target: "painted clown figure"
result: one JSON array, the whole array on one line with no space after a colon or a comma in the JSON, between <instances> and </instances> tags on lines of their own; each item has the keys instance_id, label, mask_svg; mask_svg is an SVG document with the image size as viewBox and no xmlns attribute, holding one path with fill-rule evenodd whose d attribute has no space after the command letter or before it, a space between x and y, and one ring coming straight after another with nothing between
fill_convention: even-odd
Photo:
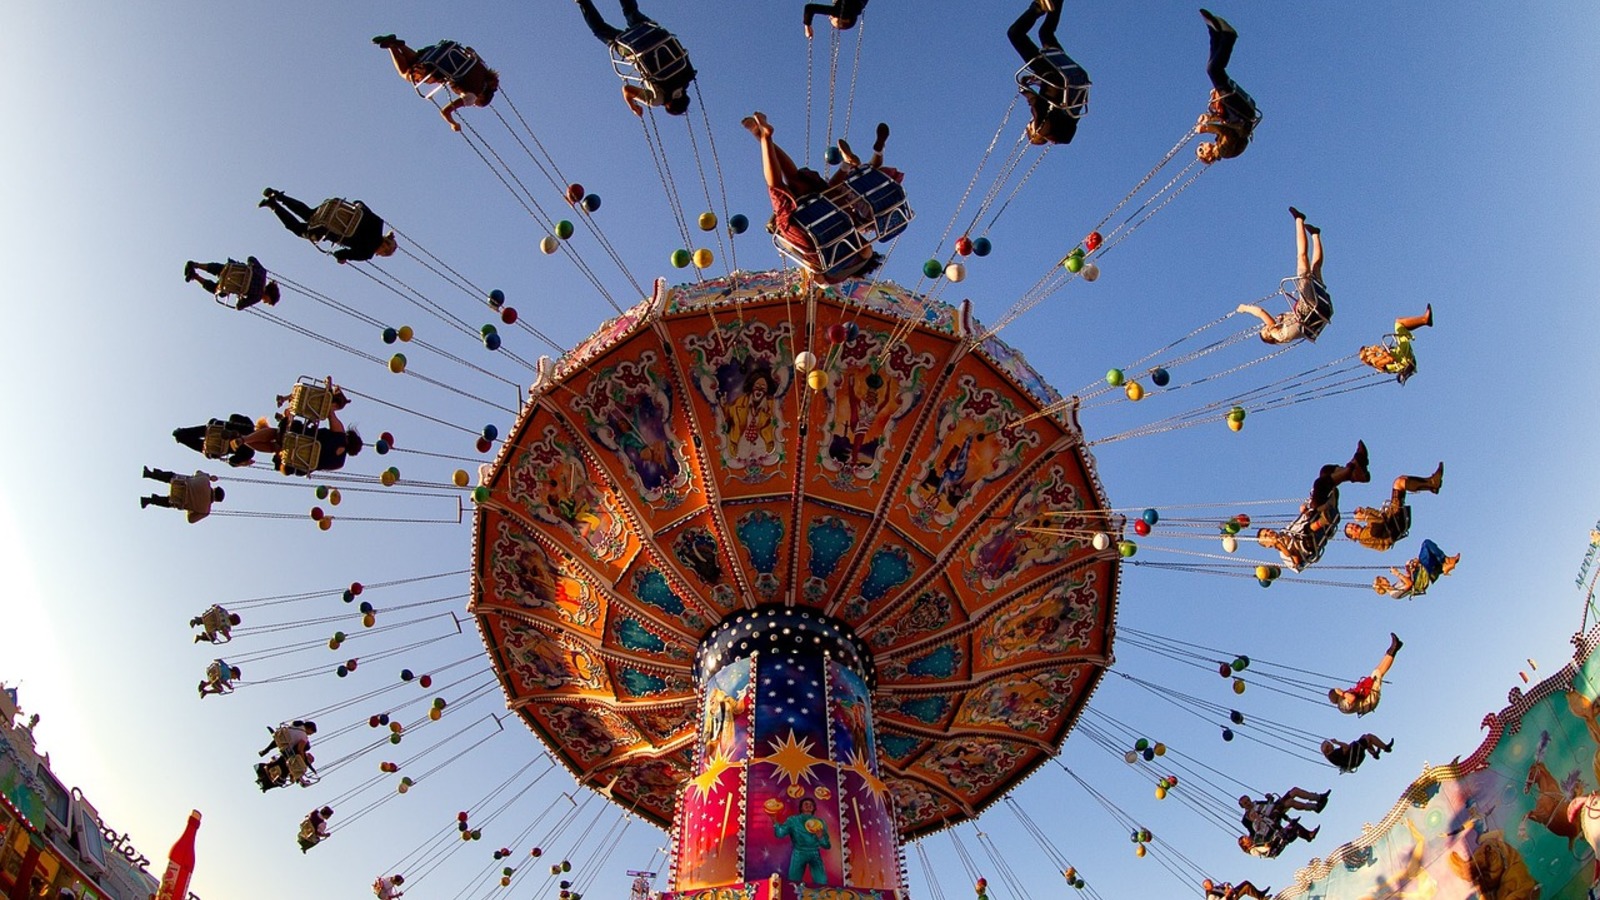
<instances>
[{"instance_id":1,"label":"painted clown figure","mask_svg":"<svg viewBox=\"0 0 1600 900\"><path fill-rule=\"evenodd\" d=\"M792 847L787 875L788 880L798 883L828 884L827 877L821 851L832 847L824 821L815 815L817 802L809 797L800 801L800 812L774 824L775 836L789 839Z\"/></svg>"}]
</instances>

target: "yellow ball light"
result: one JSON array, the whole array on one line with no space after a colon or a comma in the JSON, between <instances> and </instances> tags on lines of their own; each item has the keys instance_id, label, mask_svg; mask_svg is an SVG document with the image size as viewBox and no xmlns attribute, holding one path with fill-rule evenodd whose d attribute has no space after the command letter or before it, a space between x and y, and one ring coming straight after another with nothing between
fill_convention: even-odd
<instances>
[{"instance_id":1,"label":"yellow ball light","mask_svg":"<svg viewBox=\"0 0 1600 900\"><path fill-rule=\"evenodd\" d=\"M700 214L698 218L698 227L703 231L713 231L717 226L718 221L716 215L712 212L708 211Z\"/></svg>"},{"instance_id":2,"label":"yellow ball light","mask_svg":"<svg viewBox=\"0 0 1600 900\"><path fill-rule=\"evenodd\" d=\"M1141 385L1135 381L1129 381L1125 387L1125 392L1129 400L1136 402L1140 400L1145 396L1145 392Z\"/></svg>"},{"instance_id":3,"label":"yellow ball light","mask_svg":"<svg viewBox=\"0 0 1600 900\"><path fill-rule=\"evenodd\" d=\"M414 336L414 329L408 325L402 325L397 330L397 335L400 341L404 342L408 342L412 340Z\"/></svg>"},{"instance_id":4,"label":"yellow ball light","mask_svg":"<svg viewBox=\"0 0 1600 900\"><path fill-rule=\"evenodd\" d=\"M453 473L452 481L457 487L466 487L469 482L469 475L465 470L459 469Z\"/></svg>"},{"instance_id":5,"label":"yellow ball light","mask_svg":"<svg viewBox=\"0 0 1600 900\"><path fill-rule=\"evenodd\" d=\"M807 386L814 391L820 391L826 388L829 383L829 377L826 371L819 369L814 369L807 374Z\"/></svg>"},{"instance_id":6,"label":"yellow ball light","mask_svg":"<svg viewBox=\"0 0 1600 900\"><path fill-rule=\"evenodd\" d=\"M1238 432L1242 430L1244 424L1242 420L1228 419L1228 428L1233 431Z\"/></svg>"},{"instance_id":7,"label":"yellow ball light","mask_svg":"<svg viewBox=\"0 0 1600 900\"><path fill-rule=\"evenodd\" d=\"M317 525L320 530L325 531L331 529L332 523L333 521L331 517L325 517L318 521Z\"/></svg>"},{"instance_id":8,"label":"yellow ball light","mask_svg":"<svg viewBox=\"0 0 1600 900\"><path fill-rule=\"evenodd\" d=\"M696 268L702 269L709 268L713 263L713 253L707 248L700 248L694 251L692 259Z\"/></svg>"}]
</instances>

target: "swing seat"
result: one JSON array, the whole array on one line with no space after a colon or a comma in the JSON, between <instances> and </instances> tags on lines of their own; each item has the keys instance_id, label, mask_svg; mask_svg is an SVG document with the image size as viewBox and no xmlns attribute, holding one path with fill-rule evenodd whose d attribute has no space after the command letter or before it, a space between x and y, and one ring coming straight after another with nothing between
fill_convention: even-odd
<instances>
[{"instance_id":1,"label":"swing seat","mask_svg":"<svg viewBox=\"0 0 1600 900\"><path fill-rule=\"evenodd\" d=\"M810 195L800 200L790 219L811 237L811 247L796 246L780 233L774 233L774 244L780 253L813 274L827 279L844 277L859 264L861 251L866 242L852 218L835 203L822 195Z\"/></svg>"},{"instance_id":2,"label":"swing seat","mask_svg":"<svg viewBox=\"0 0 1600 900\"><path fill-rule=\"evenodd\" d=\"M188 488L186 479L180 478L169 483L169 499L173 508L187 510Z\"/></svg>"},{"instance_id":3,"label":"swing seat","mask_svg":"<svg viewBox=\"0 0 1600 900\"><path fill-rule=\"evenodd\" d=\"M320 843L323 837L317 833L315 826L308 817L301 822L297 837L298 844L303 854Z\"/></svg>"},{"instance_id":4,"label":"swing seat","mask_svg":"<svg viewBox=\"0 0 1600 900\"><path fill-rule=\"evenodd\" d=\"M366 212L364 207L340 198L329 198L318 206L309 220L307 228L308 232L319 235L336 243L345 241L354 235Z\"/></svg>"},{"instance_id":5,"label":"swing seat","mask_svg":"<svg viewBox=\"0 0 1600 900\"><path fill-rule=\"evenodd\" d=\"M678 38L654 22L644 22L626 29L611 42L610 47L614 71L625 80L653 88L660 85L686 85L695 78L696 74L689 61L687 53Z\"/></svg>"},{"instance_id":6,"label":"swing seat","mask_svg":"<svg viewBox=\"0 0 1600 900\"><path fill-rule=\"evenodd\" d=\"M1300 337L1314 343L1330 322L1333 314L1332 300L1324 285L1320 281L1309 276L1291 276L1280 280L1280 291L1291 303L1291 314L1300 322L1301 332ZM1302 284L1309 286L1309 291L1302 288ZM1301 296L1307 293L1311 296Z\"/></svg>"},{"instance_id":7,"label":"swing seat","mask_svg":"<svg viewBox=\"0 0 1600 900\"><path fill-rule=\"evenodd\" d=\"M1398 335L1392 333L1382 336L1381 343L1395 361L1394 366L1390 370L1395 376L1398 383L1402 385L1418 371L1414 352L1411 348L1411 340L1408 336L1404 340Z\"/></svg>"},{"instance_id":8,"label":"swing seat","mask_svg":"<svg viewBox=\"0 0 1600 900\"><path fill-rule=\"evenodd\" d=\"M332 413L336 390L330 390L325 383L302 376L291 388L289 404L289 415L313 425L327 419Z\"/></svg>"},{"instance_id":9,"label":"swing seat","mask_svg":"<svg viewBox=\"0 0 1600 900\"><path fill-rule=\"evenodd\" d=\"M221 272L217 277L217 286L214 293L214 298L218 303L233 309L238 309L238 303L229 301L228 297L236 297L241 301L253 298L252 302L261 298L265 290L268 273L261 266L229 259L224 265Z\"/></svg>"},{"instance_id":10,"label":"swing seat","mask_svg":"<svg viewBox=\"0 0 1600 900\"><path fill-rule=\"evenodd\" d=\"M279 467L280 472L287 474L308 474L316 470L320 460L321 446L313 435L291 432L282 434Z\"/></svg>"},{"instance_id":11,"label":"swing seat","mask_svg":"<svg viewBox=\"0 0 1600 900\"><path fill-rule=\"evenodd\" d=\"M1080 118L1088 112L1089 91L1092 83L1085 70L1058 47L1045 47L1035 59L1022 66L1016 73L1016 83L1023 88L1038 87L1053 108L1061 110L1074 118Z\"/></svg>"},{"instance_id":12,"label":"swing seat","mask_svg":"<svg viewBox=\"0 0 1600 900\"><path fill-rule=\"evenodd\" d=\"M216 689L216 693L225 694L231 693L234 689L231 680L231 675L219 659L208 664L205 673L209 685Z\"/></svg>"},{"instance_id":13,"label":"swing seat","mask_svg":"<svg viewBox=\"0 0 1600 900\"><path fill-rule=\"evenodd\" d=\"M415 65L422 68L432 80L415 83L415 89L419 96L430 99L442 88L455 85L463 79L477 66L481 64L481 59L472 48L463 46L453 41L442 41L423 50L419 55Z\"/></svg>"},{"instance_id":14,"label":"swing seat","mask_svg":"<svg viewBox=\"0 0 1600 900\"><path fill-rule=\"evenodd\" d=\"M842 208L859 210L871 219L859 228L864 238L881 242L892 240L904 231L914 217L914 212L909 206L904 187L881 169L868 166L855 168L840 184L829 189L826 195Z\"/></svg>"},{"instance_id":15,"label":"swing seat","mask_svg":"<svg viewBox=\"0 0 1600 900\"><path fill-rule=\"evenodd\" d=\"M1280 533L1281 538L1290 545L1290 551L1279 551L1284 564L1294 571L1299 572L1319 561L1332 537L1337 532L1341 518L1335 500L1331 501L1319 510L1304 511L1286 528Z\"/></svg>"},{"instance_id":16,"label":"swing seat","mask_svg":"<svg viewBox=\"0 0 1600 900\"><path fill-rule=\"evenodd\" d=\"M212 459L223 459L233 452L238 433L223 423L214 421L206 425L202 443L202 453L205 458Z\"/></svg>"},{"instance_id":17,"label":"swing seat","mask_svg":"<svg viewBox=\"0 0 1600 900\"><path fill-rule=\"evenodd\" d=\"M1230 127L1239 130L1248 138L1261 123L1263 117L1253 98L1235 84L1233 90L1217 98L1215 102L1222 110L1222 121Z\"/></svg>"}]
</instances>

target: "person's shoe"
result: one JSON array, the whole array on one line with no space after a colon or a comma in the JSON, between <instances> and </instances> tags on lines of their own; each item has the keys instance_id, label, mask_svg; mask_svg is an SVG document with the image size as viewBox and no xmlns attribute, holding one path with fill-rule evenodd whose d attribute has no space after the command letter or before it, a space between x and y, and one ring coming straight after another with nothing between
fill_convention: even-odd
<instances>
[{"instance_id":1,"label":"person's shoe","mask_svg":"<svg viewBox=\"0 0 1600 900\"><path fill-rule=\"evenodd\" d=\"M1040 9L1042 11L1048 13L1054 11L1059 0L1036 0L1036 4Z\"/></svg>"},{"instance_id":2,"label":"person's shoe","mask_svg":"<svg viewBox=\"0 0 1600 900\"><path fill-rule=\"evenodd\" d=\"M388 45L396 41L397 37L395 34L386 34L372 37L372 43L380 47L387 48Z\"/></svg>"},{"instance_id":3,"label":"person's shoe","mask_svg":"<svg viewBox=\"0 0 1600 900\"><path fill-rule=\"evenodd\" d=\"M148 479L153 478L154 474L152 470L148 467L143 467L142 472L142 478Z\"/></svg>"},{"instance_id":4,"label":"person's shoe","mask_svg":"<svg viewBox=\"0 0 1600 900\"><path fill-rule=\"evenodd\" d=\"M1370 481L1370 473L1368 469L1369 456L1364 441L1358 441L1357 448L1350 462L1351 474L1351 482L1365 483Z\"/></svg>"},{"instance_id":5,"label":"person's shoe","mask_svg":"<svg viewBox=\"0 0 1600 900\"><path fill-rule=\"evenodd\" d=\"M1441 567L1441 576L1449 575L1458 564L1462 554L1446 557Z\"/></svg>"},{"instance_id":6,"label":"person's shoe","mask_svg":"<svg viewBox=\"0 0 1600 900\"><path fill-rule=\"evenodd\" d=\"M1391 633L1391 643L1388 651L1388 655L1392 656L1396 655L1403 646L1403 642L1398 637L1395 633Z\"/></svg>"},{"instance_id":7,"label":"person's shoe","mask_svg":"<svg viewBox=\"0 0 1600 900\"><path fill-rule=\"evenodd\" d=\"M1426 307L1424 319L1424 327L1432 327L1434 323L1433 312L1431 302Z\"/></svg>"},{"instance_id":8,"label":"person's shoe","mask_svg":"<svg viewBox=\"0 0 1600 900\"><path fill-rule=\"evenodd\" d=\"M1228 33L1237 34L1236 30L1225 20L1215 15L1208 10L1202 8L1199 11L1205 21L1209 29L1222 33Z\"/></svg>"},{"instance_id":9,"label":"person's shoe","mask_svg":"<svg viewBox=\"0 0 1600 900\"><path fill-rule=\"evenodd\" d=\"M1305 214L1292 205L1288 208L1292 217L1298 220L1303 220L1306 218Z\"/></svg>"},{"instance_id":10,"label":"person's shoe","mask_svg":"<svg viewBox=\"0 0 1600 900\"><path fill-rule=\"evenodd\" d=\"M1383 752L1392 752L1394 741L1391 739L1389 742L1382 744L1382 748Z\"/></svg>"},{"instance_id":11,"label":"person's shoe","mask_svg":"<svg viewBox=\"0 0 1600 900\"><path fill-rule=\"evenodd\" d=\"M1317 797L1315 811L1320 813L1324 810L1329 799L1330 791L1324 791Z\"/></svg>"},{"instance_id":12,"label":"person's shoe","mask_svg":"<svg viewBox=\"0 0 1600 900\"><path fill-rule=\"evenodd\" d=\"M875 141L873 145L874 153L882 153L890 133L890 129L887 123L881 122L876 127Z\"/></svg>"},{"instance_id":13,"label":"person's shoe","mask_svg":"<svg viewBox=\"0 0 1600 900\"><path fill-rule=\"evenodd\" d=\"M150 499L147 497L140 497L140 508L144 509L148 507L150 503Z\"/></svg>"},{"instance_id":14,"label":"person's shoe","mask_svg":"<svg viewBox=\"0 0 1600 900\"><path fill-rule=\"evenodd\" d=\"M196 275L197 265L196 261L186 261L184 268L184 277L186 283L194 280Z\"/></svg>"},{"instance_id":15,"label":"person's shoe","mask_svg":"<svg viewBox=\"0 0 1600 900\"><path fill-rule=\"evenodd\" d=\"M860 158L856 156L845 138L839 138L836 143L844 162L852 166L860 166Z\"/></svg>"},{"instance_id":16,"label":"person's shoe","mask_svg":"<svg viewBox=\"0 0 1600 900\"><path fill-rule=\"evenodd\" d=\"M1320 824L1317 828L1311 829L1305 832L1305 839L1307 842L1314 841L1320 832Z\"/></svg>"},{"instance_id":17,"label":"person's shoe","mask_svg":"<svg viewBox=\"0 0 1600 900\"><path fill-rule=\"evenodd\" d=\"M1308 236L1313 236L1320 235L1321 231L1319 227L1307 223L1303 226Z\"/></svg>"},{"instance_id":18,"label":"person's shoe","mask_svg":"<svg viewBox=\"0 0 1600 900\"><path fill-rule=\"evenodd\" d=\"M1444 466L1442 460L1438 465L1435 471L1427 480L1428 490L1434 494L1438 494L1442 486L1442 480L1444 473Z\"/></svg>"}]
</instances>

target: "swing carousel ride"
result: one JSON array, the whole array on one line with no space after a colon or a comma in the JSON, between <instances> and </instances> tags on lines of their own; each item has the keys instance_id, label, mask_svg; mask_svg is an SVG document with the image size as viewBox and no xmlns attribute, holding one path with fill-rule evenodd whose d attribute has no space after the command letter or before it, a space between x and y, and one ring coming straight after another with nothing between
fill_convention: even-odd
<instances>
[{"instance_id":1,"label":"swing carousel ride","mask_svg":"<svg viewBox=\"0 0 1600 900\"><path fill-rule=\"evenodd\" d=\"M947 832L983 900L990 872L1021 898L1028 892L984 830L970 852L956 828L1001 803L1068 886L1096 895L1050 833L1009 795L1020 782L1052 762L1078 784L1134 842L1193 890L1209 873L1058 759L1069 733L1125 762L1207 822L1236 838L1231 809L1242 784L1089 703L1108 673L1147 691L1160 687L1113 667L1114 644L1220 673L1235 695L1250 677L1325 708L1327 687L1348 681L1116 624L1122 582L1139 566L1274 585L1300 582L1362 589L1385 566L1321 564L1324 550L1344 555L1337 489L1322 508L1288 499L1113 507L1091 449L1202 425L1239 432L1248 416L1411 377L1410 329L1377 346L1282 373L1285 353L1313 357L1332 308L1305 274L1266 285L1264 298L1305 316L1300 339L1262 346L1255 321L1225 314L1063 396L998 333L1071 284L1096 281L1106 256L1201 178L1204 128L1188 129L1107 213L1045 262L1039 279L986 327L969 301L943 298L994 250L990 231L1051 150L1023 135L1014 98L939 239L921 230L896 173L829 147L830 186L795 214L808 248L778 230L779 269L739 268L761 242L727 200L713 119L682 44L654 23L631 23L610 48L626 84L657 90L668 72L688 72L687 138L659 107L643 110L643 132L658 173L692 168L704 190L705 210L663 176L678 245L666 259L683 281L638 279L605 232L600 196L569 180L516 105L511 66L482 103L483 61L461 44L426 48L407 75L419 95L453 115L463 143L535 222L543 265L570 264L614 313L587 338L565 347L503 293L469 276L365 205L333 199L308 212L301 236L351 247L391 229L388 248L338 257L369 283L359 299L251 261L218 266L217 301L333 349L363 373L297 381L278 420L216 419L194 433L195 450L232 464L210 516L306 519L305 512L251 507L280 488L316 492L309 519L320 530L471 524L471 564L265 597L224 598L192 623L222 655L208 665L200 696L316 678L318 699L277 729L257 777L262 791L330 783L347 764L376 765L378 774L318 802L299 832L307 851L487 744L512 744L491 705L497 691L548 752L522 741L505 753L527 761L386 871L413 887L486 831L505 835L480 883L573 900L606 879L609 853L635 818L671 832L666 896L887 900L912 893L905 848L912 841L931 896L941 897L920 839ZM1305 751L1321 734L1280 722L1249 720L1233 703L1163 688L1160 699L1240 735ZM825 136L836 137L833 106L851 107L864 27L816 42L829 89ZM844 270L875 244L890 258L901 242L930 247L912 285ZM1056 47L1047 60L1062 79L1054 112L1087 114L1088 76ZM1085 410L1156 408L1169 399L1193 404L1092 437L1079 422ZM338 414L348 403L395 419L376 440L351 442ZM589 791L517 806L557 763ZM398 664L400 679L334 700L326 685ZM446 736L402 759L387 758L419 732ZM1053 82L1024 65L1017 83L1048 94ZM327 647L338 661L271 670ZM467 593L422 596L438 582L471 583ZM173 480L171 505L185 505L195 489ZM533 358L521 341L544 343L555 355ZM271 188L261 205L293 208ZM470 622L483 648L460 646ZM1312 564L1345 576L1308 577Z\"/></svg>"}]
</instances>

